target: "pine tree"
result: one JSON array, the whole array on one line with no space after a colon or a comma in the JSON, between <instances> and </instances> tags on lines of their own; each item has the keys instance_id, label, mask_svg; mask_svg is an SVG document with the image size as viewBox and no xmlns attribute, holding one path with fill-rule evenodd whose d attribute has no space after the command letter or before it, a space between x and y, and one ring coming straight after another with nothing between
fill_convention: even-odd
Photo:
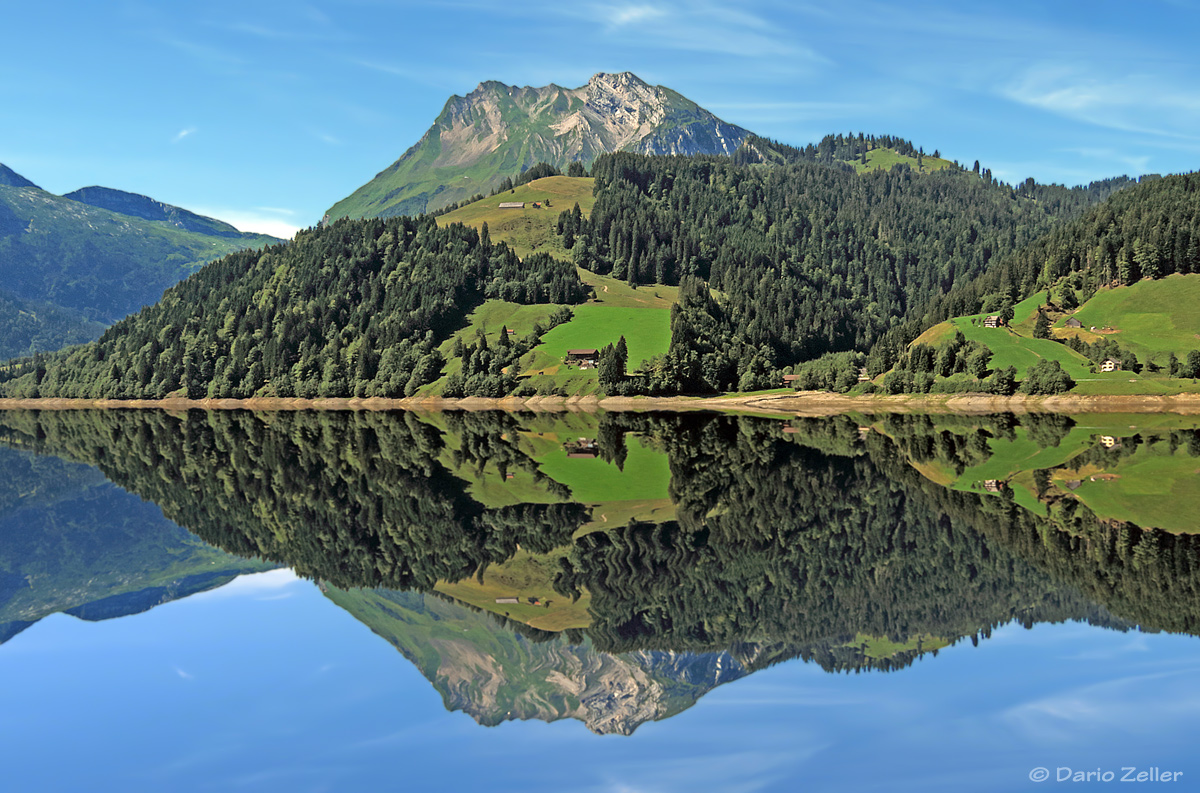
<instances>
[{"instance_id":1,"label":"pine tree","mask_svg":"<svg viewBox=\"0 0 1200 793\"><path fill-rule=\"evenodd\" d=\"M1037 339L1047 339L1051 336L1049 332L1050 326L1049 319L1043 311L1039 309L1037 319L1033 331L1033 337Z\"/></svg>"}]
</instances>

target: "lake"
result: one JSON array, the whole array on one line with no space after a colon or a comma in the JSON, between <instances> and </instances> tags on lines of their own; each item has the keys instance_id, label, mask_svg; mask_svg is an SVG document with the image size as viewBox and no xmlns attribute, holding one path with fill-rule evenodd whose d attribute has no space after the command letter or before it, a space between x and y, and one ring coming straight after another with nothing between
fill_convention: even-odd
<instances>
[{"instance_id":1,"label":"lake","mask_svg":"<svg viewBox=\"0 0 1200 793\"><path fill-rule=\"evenodd\" d=\"M47 791L673 791L1003 791L1128 782L1188 791L1200 781L1193 736L1200 726L1200 419L1166 415L851 415L819 419L654 413L82 411L0 411L0 734L9 762L7 789Z\"/></svg>"}]
</instances>

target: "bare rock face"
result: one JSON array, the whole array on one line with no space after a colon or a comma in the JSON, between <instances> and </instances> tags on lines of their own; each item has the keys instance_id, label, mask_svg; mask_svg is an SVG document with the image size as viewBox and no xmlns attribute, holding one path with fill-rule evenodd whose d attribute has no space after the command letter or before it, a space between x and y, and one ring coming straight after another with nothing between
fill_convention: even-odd
<instances>
[{"instance_id":1,"label":"bare rock face","mask_svg":"<svg viewBox=\"0 0 1200 793\"><path fill-rule=\"evenodd\" d=\"M466 97L452 96L430 130L394 164L328 211L326 218L386 216L431 210L488 189L507 176L512 176L541 161L563 168L573 161L588 163L604 152L629 151L650 154L733 154L750 132L723 121L671 89L649 85L630 72L615 74L598 73L580 88L509 86L495 81L483 82Z\"/></svg>"},{"instance_id":2,"label":"bare rock face","mask_svg":"<svg viewBox=\"0 0 1200 793\"><path fill-rule=\"evenodd\" d=\"M519 625L435 596L379 590L342 591L328 586L326 596L371 627L374 632L394 645L439 690L447 709L463 711L482 725L493 726L510 720L579 720L597 734L631 734L645 722L667 718L693 705L712 688L744 676L749 672L728 652L707 653L646 651L612 654L598 651L587 638L573 642L566 635L528 637L519 632Z\"/></svg>"}]
</instances>

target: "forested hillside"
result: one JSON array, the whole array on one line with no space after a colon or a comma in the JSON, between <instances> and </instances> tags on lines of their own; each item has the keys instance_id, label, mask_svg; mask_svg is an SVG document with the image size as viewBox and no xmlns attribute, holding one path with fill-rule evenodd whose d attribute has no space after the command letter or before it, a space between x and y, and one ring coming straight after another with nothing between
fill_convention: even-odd
<instances>
[{"instance_id":1,"label":"forested hillside","mask_svg":"<svg viewBox=\"0 0 1200 793\"><path fill-rule=\"evenodd\" d=\"M1173 287L1142 289L1145 283L1170 276L1200 273L1200 173L1154 178L1117 193L1081 216L998 261L994 267L932 300L927 309L889 332L873 347L865 362L872 377L905 360L908 344L929 328L947 320L964 329L985 311L1011 317L1018 325L1013 333L988 335L993 347L1011 346L1015 334L1023 338L1024 347L1060 341L1074 352L1054 351L1052 358L1074 355L1082 363L1103 361L1107 356L1122 361L1123 369L1137 371L1154 356L1167 375L1194 376L1182 367L1173 370L1167 359L1183 360L1198 347L1193 333L1184 332L1194 321L1194 285L1185 278ZM1049 329L1051 317L1059 329L1076 310L1089 326L1108 325L1100 334ZM1139 284L1138 294L1121 288ZM1147 346L1145 333L1155 340ZM1033 320L1024 316L1036 310Z\"/></svg>"},{"instance_id":2,"label":"forested hillside","mask_svg":"<svg viewBox=\"0 0 1200 793\"><path fill-rule=\"evenodd\" d=\"M1158 279L1174 273L1200 273L1200 172L1146 180L1133 189L1120 192L1090 210L1076 222L1060 228L1015 253L986 274L946 295L935 304L942 317L971 314L984 309L990 299L1019 300L1047 287L1060 285L1059 295L1067 298L1069 308L1084 302L1104 286L1132 284L1142 279Z\"/></svg>"},{"instance_id":3,"label":"forested hillside","mask_svg":"<svg viewBox=\"0 0 1200 793\"><path fill-rule=\"evenodd\" d=\"M167 291L161 302L115 324L95 343L40 360L28 360L0 374L16 380L4 388L11 395L121 398L282 396L291 397L405 396L440 376L444 359L436 348L484 299L498 298L517 303L579 303L588 292L571 265L539 254L522 261L504 244L493 245L486 234L457 224L440 230L432 217L339 222L328 227L299 233L293 243L234 253ZM482 343L472 352L467 385L502 394L516 384L501 368L537 341L504 339L495 350Z\"/></svg>"},{"instance_id":4,"label":"forested hillside","mask_svg":"<svg viewBox=\"0 0 1200 793\"><path fill-rule=\"evenodd\" d=\"M564 215L563 235L578 266L637 284L682 284L679 308L673 315L671 350L635 387L652 392L742 390L766 387L777 369L836 350L864 349L903 317L923 312L932 300L957 284L982 274L994 260L1028 245L1063 220L1122 185L1119 180L1090 189L1045 188L1029 184L1015 190L981 174L953 168L920 175L905 167L860 174L775 145L783 161L769 168L714 157L676 158L615 154L599 158L594 165L595 203L588 220ZM715 301L697 278L722 295Z\"/></svg>"}]
</instances>

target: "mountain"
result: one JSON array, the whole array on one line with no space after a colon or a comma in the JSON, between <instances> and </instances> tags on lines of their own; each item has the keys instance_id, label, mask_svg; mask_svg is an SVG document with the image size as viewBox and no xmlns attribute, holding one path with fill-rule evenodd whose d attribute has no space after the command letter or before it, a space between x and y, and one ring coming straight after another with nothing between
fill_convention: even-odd
<instances>
[{"instance_id":1,"label":"mountain","mask_svg":"<svg viewBox=\"0 0 1200 793\"><path fill-rule=\"evenodd\" d=\"M605 152L628 151L646 154L733 154L750 132L726 123L677 92L661 86L651 86L629 72L614 74L598 73L580 88L569 89L552 84L541 88L509 86L495 81L483 82L467 96L451 96L431 128L401 158L327 212L326 221L347 217L382 217L431 211L493 188L503 179L517 174L541 161L564 169L572 162L589 163Z\"/></svg>"},{"instance_id":2,"label":"mountain","mask_svg":"<svg viewBox=\"0 0 1200 793\"><path fill-rule=\"evenodd\" d=\"M323 586L326 596L399 650L439 691L448 709L464 711L482 725L494 726L505 721L577 719L595 733L631 735L644 722L669 718L696 703L700 697L717 686L743 677L747 671L727 652L706 653L651 651L611 654L597 651L588 638L537 632L438 596L383 590L344 590ZM530 639L520 631L537 635Z\"/></svg>"},{"instance_id":3,"label":"mountain","mask_svg":"<svg viewBox=\"0 0 1200 793\"><path fill-rule=\"evenodd\" d=\"M104 326L158 299L166 288L188 276L208 262L238 250L279 242L265 235L238 232L234 227L140 195L94 186L61 197L48 192L0 164L0 271L5 275L0 287L0 359L95 338Z\"/></svg>"},{"instance_id":4,"label":"mountain","mask_svg":"<svg viewBox=\"0 0 1200 793\"><path fill-rule=\"evenodd\" d=\"M158 508L106 481L101 473L88 465L6 448L0 450L0 644L50 614L65 613L90 622L143 612L157 605L221 586L241 574L269 570L275 565L232 556L206 545L186 530L165 519Z\"/></svg>"},{"instance_id":5,"label":"mountain","mask_svg":"<svg viewBox=\"0 0 1200 793\"><path fill-rule=\"evenodd\" d=\"M101 335L105 327L103 323L88 319L78 312L48 302L24 300L0 290L0 360L52 350L93 340Z\"/></svg>"},{"instance_id":6,"label":"mountain","mask_svg":"<svg viewBox=\"0 0 1200 793\"><path fill-rule=\"evenodd\" d=\"M6 166L0 162L0 186L38 188L35 184Z\"/></svg>"},{"instance_id":7,"label":"mountain","mask_svg":"<svg viewBox=\"0 0 1200 793\"><path fill-rule=\"evenodd\" d=\"M228 223L194 213L184 209L161 202L145 196L105 187L93 186L83 188L67 194L62 197L120 214L152 221L160 221L177 228L198 233L230 238L242 238L247 236Z\"/></svg>"}]
</instances>

